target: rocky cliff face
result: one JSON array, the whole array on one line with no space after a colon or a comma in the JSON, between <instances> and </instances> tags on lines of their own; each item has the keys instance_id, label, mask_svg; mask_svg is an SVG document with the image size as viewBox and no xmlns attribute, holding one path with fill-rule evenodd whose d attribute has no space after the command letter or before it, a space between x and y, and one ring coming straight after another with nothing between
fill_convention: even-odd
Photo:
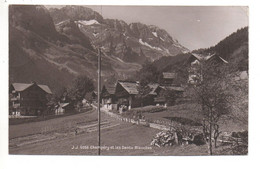
<instances>
[{"instance_id":1,"label":"rocky cliff face","mask_svg":"<svg viewBox=\"0 0 260 169\"><path fill-rule=\"evenodd\" d=\"M179 44L177 40L173 39L166 31L155 26L142 24L143 23L134 23L128 24L121 20L111 19L103 19L102 16L95 12L91 9L85 7L75 6L67 6L60 9L50 9L50 13L56 25L56 28L59 29L59 25L67 20L72 20L77 25L81 32L91 39L91 42L94 47L102 47L103 51L108 55L112 55L122 60L127 62L142 63L146 60L153 61L163 56L173 56L180 53L184 53L188 51L186 48Z\"/></svg>"},{"instance_id":2,"label":"rocky cliff face","mask_svg":"<svg viewBox=\"0 0 260 169\"><path fill-rule=\"evenodd\" d=\"M153 60L165 55L171 55L187 50L183 47L177 47L173 45L180 45L168 35L166 31L160 29L154 26L149 26L139 23L128 24L123 21L108 19L103 19L101 15L86 7L74 6L69 6L59 9L47 9L43 6L23 5L11 5L9 8L9 77L10 83L15 82L29 82L34 81L44 84L49 85L53 90L58 89L62 86L68 86L74 77L81 74L84 74L95 80L97 76L97 47L101 47L102 51L102 78L105 82L112 76L118 79L125 79L141 68L140 64L147 60Z\"/></svg>"},{"instance_id":3,"label":"rocky cliff face","mask_svg":"<svg viewBox=\"0 0 260 169\"><path fill-rule=\"evenodd\" d=\"M53 19L54 23L59 23L63 21L68 19L73 20L95 20L101 23L103 22L103 17L98 13L89 8L84 7L80 6L66 6L60 9L53 8L49 9L49 11Z\"/></svg>"}]
</instances>

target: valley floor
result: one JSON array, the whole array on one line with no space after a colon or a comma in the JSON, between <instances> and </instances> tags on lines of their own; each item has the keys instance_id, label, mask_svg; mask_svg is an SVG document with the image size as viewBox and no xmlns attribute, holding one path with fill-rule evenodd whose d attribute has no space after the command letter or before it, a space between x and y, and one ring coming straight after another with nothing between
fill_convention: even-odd
<instances>
[{"instance_id":1,"label":"valley floor","mask_svg":"<svg viewBox=\"0 0 260 169\"><path fill-rule=\"evenodd\" d=\"M9 130L9 154L22 155L97 155L98 152L97 147L98 134L96 124L97 126L97 112L94 110L88 112L65 117L58 118L44 121L17 125L10 125ZM152 139L160 130L155 129L148 127L133 124L120 121L113 118L104 113L101 113L101 155L164 155L162 156L169 155L187 156L196 155L207 155L207 145L197 146L192 144L190 145L178 145L166 147L156 147L150 145ZM220 147L215 150L216 154L223 154L221 150L225 147Z\"/></svg>"}]
</instances>

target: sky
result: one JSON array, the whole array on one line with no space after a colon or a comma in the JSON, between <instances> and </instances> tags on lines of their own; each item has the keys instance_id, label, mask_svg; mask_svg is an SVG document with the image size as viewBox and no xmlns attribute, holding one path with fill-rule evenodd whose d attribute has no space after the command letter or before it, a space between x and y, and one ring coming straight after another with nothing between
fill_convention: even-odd
<instances>
[{"instance_id":1,"label":"sky","mask_svg":"<svg viewBox=\"0 0 260 169\"><path fill-rule=\"evenodd\" d=\"M181 44L191 50L202 48L207 48L216 45L220 41L232 33L236 31L241 28L249 25L248 16L248 7L242 6L86 6L91 8L101 14L104 18L124 20L126 23L139 22L150 25L154 25L166 30L173 38L178 40L180 44ZM61 7L60 5L55 7Z\"/></svg>"}]
</instances>

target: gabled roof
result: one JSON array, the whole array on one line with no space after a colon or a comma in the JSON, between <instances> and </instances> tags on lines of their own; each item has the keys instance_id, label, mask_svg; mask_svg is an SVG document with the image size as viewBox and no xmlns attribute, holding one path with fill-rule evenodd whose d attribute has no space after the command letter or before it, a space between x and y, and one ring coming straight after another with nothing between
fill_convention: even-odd
<instances>
[{"instance_id":1,"label":"gabled roof","mask_svg":"<svg viewBox=\"0 0 260 169\"><path fill-rule=\"evenodd\" d=\"M224 63L228 63L228 61L227 61L221 57L219 55L219 57Z\"/></svg>"},{"instance_id":2,"label":"gabled roof","mask_svg":"<svg viewBox=\"0 0 260 169\"><path fill-rule=\"evenodd\" d=\"M155 84L157 83L153 84L148 84L148 85L151 89L150 93L148 94L153 95L157 95L156 91L155 93L156 90L159 86L159 84Z\"/></svg>"},{"instance_id":3,"label":"gabled roof","mask_svg":"<svg viewBox=\"0 0 260 169\"><path fill-rule=\"evenodd\" d=\"M105 86L106 89L109 94L115 94L115 86Z\"/></svg>"},{"instance_id":4,"label":"gabled roof","mask_svg":"<svg viewBox=\"0 0 260 169\"><path fill-rule=\"evenodd\" d=\"M22 91L23 91L28 88L32 86L34 83L27 84L25 83L12 83L13 88L14 86L15 91L21 92ZM51 90L50 89L47 85L41 85L35 84L38 86L47 93L52 94Z\"/></svg>"},{"instance_id":5,"label":"gabled roof","mask_svg":"<svg viewBox=\"0 0 260 169\"><path fill-rule=\"evenodd\" d=\"M199 60L203 60L202 59L206 60L206 61L210 59L214 56L216 56L221 59L224 63L229 63L227 61L220 56L217 56L216 53L209 55L206 56L206 55L197 54L193 53L191 53L193 56Z\"/></svg>"},{"instance_id":6,"label":"gabled roof","mask_svg":"<svg viewBox=\"0 0 260 169\"><path fill-rule=\"evenodd\" d=\"M71 103L60 103L61 104L59 104L61 108L62 106L62 108L67 106Z\"/></svg>"},{"instance_id":7,"label":"gabled roof","mask_svg":"<svg viewBox=\"0 0 260 169\"><path fill-rule=\"evenodd\" d=\"M91 94L94 95L92 94L97 95L98 95L98 92L97 91L93 91Z\"/></svg>"},{"instance_id":8,"label":"gabled roof","mask_svg":"<svg viewBox=\"0 0 260 169\"><path fill-rule=\"evenodd\" d=\"M101 91L102 97L111 97L111 95L115 95L115 91L116 87L113 85L114 86L110 85L104 85Z\"/></svg>"},{"instance_id":9,"label":"gabled roof","mask_svg":"<svg viewBox=\"0 0 260 169\"><path fill-rule=\"evenodd\" d=\"M137 82L125 81L118 81L118 85L119 84L130 94L138 94L139 93L137 89L138 83Z\"/></svg>"},{"instance_id":10,"label":"gabled roof","mask_svg":"<svg viewBox=\"0 0 260 169\"><path fill-rule=\"evenodd\" d=\"M52 94L51 90L50 89L47 85L37 85L46 92L50 94Z\"/></svg>"},{"instance_id":11,"label":"gabled roof","mask_svg":"<svg viewBox=\"0 0 260 169\"><path fill-rule=\"evenodd\" d=\"M176 73L168 72L163 72L163 78L166 79L172 79L176 78Z\"/></svg>"},{"instance_id":12,"label":"gabled roof","mask_svg":"<svg viewBox=\"0 0 260 169\"><path fill-rule=\"evenodd\" d=\"M214 56L215 56L215 52L214 54L208 55L204 58L207 60L208 60Z\"/></svg>"},{"instance_id":13,"label":"gabled roof","mask_svg":"<svg viewBox=\"0 0 260 169\"><path fill-rule=\"evenodd\" d=\"M19 91L17 92L23 91L29 87L33 85L33 83L29 84L21 83L12 83L13 88L14 86L15 91Z\"/></svg>"},{"instance_id":14,"label":"gabled roof","mask_svg":"<svg viewBox=\"0 0 260 169\"><path fill-rule=\"evenodd\" d=\"M199 61L205 59L203 60L208 60L214 56L215 56L215 53L210 55L206 55L208 56L194 53L191 53L195 58L199 60Z\"/></svg>"}]
</instances>

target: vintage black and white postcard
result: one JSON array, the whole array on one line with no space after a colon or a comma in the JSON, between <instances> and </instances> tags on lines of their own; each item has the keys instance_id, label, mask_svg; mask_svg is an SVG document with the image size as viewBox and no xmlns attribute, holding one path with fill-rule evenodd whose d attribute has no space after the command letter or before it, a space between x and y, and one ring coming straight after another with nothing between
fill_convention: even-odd
<instances>
[{"instance_id":1,"label":"vintage black and white postcard","mask_svg":"<svg viewBox=\"0 0 260 169\"><path fill-rule=\"evenodd\" d=\"M9 154L60 155L239 155L247 155L248 145L248 7L244 6L125 6L48 5L9 5Z\"/></svg>"},{"instance_id":2,"label":"vintage black and white postcard","mask_svg":"<svg viewBox=\"0 0 260 169\"><path fill-rule=\"evenodd\" d=\"M248 156L248 134L249 73L249 6L245 5L208 6L202 5L114 5L92 5L85 4L8 4L8 112L1 112L8 114L8 155L54 155L109 156L188 156L235 155Z\"/></svg>"}]
</instances>

